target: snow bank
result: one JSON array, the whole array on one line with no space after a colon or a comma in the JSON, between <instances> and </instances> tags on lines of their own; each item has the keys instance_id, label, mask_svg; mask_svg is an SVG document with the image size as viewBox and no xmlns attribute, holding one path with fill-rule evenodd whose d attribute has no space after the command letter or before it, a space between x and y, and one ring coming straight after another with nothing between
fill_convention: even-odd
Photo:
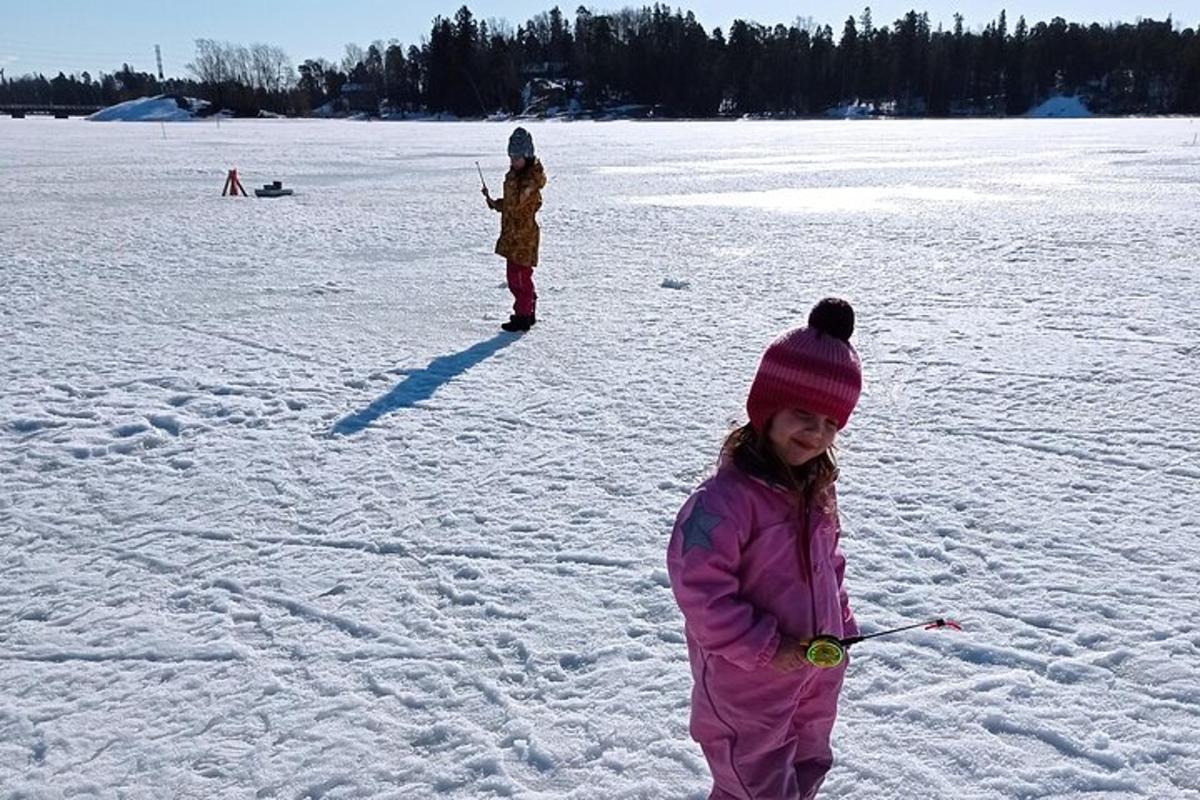
<instances>
[{"instance_id":1,"label":"snow bank","mask_svg":"<svg viewBox=\"0 0 1200 800\"><path fill-rule=\"evenodd\" d=\"M146 97L128 101L105 108L87 117L88 120L104 122L119 121L188 121L197 117L199 111L209 105L207 101L175 95L161 95L153 97Z\"/></svg>"},{"instance_id":2,"label":"snow bank","mask_svg":"<svg viewBox=\"0 0 1200 800\"><path fill-rule=\"evenodd\" d=\"M1093 116L1078 96L1067 97L1061 96L1055 96L1026 112L1025 116L1037 118L1085 118Z\"/></svg>"},{"instance_id":3,"label":"snow bank","mask_svg":"<svg viewBox=\"0 0 1200 800\"><path fill-rule=\"evenodd\" d=\"M826 117L838 119L868 119L877 117L881 114L877 107L867 103L855 102L856 103L842 104L828 109L823 113Z\"/></svg>"}]
</instances>

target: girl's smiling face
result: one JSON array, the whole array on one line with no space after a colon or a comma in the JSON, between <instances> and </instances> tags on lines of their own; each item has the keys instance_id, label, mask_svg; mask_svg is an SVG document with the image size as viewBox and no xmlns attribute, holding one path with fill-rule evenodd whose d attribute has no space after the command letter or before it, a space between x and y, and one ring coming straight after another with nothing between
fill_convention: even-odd
<instances>
[{"instance_id":1,"label":"girl's smiling face","mask_svg":"<svg viewBox=\"0 0 1200 800\"><path fill-rule=\"evenodd\" d=\"M799 467L823 453L832 446L838 430L837 422L831 418L815 414L797 408L780 411L773 416L768 426L767 437L777 456L785 463L792 467Z\"/></svg>"}]
</instances>

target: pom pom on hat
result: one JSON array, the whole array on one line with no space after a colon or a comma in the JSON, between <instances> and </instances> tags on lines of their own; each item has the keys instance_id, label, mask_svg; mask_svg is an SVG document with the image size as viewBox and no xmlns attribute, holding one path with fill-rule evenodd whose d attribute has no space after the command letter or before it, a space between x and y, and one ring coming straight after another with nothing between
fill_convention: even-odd
<instances>
[{"instance_id":1,"label":"pom pom on hat","mask_svg":"<svg viewBox=\"0 0 1200 800\"><path fill-rule=\"evenodd\" d=\"M855 316L853 309L848 302L839 298L827 298L820 301L810 312L808 319L808 326L848 343L854 330Z\"/></svg>"}]
</instances>

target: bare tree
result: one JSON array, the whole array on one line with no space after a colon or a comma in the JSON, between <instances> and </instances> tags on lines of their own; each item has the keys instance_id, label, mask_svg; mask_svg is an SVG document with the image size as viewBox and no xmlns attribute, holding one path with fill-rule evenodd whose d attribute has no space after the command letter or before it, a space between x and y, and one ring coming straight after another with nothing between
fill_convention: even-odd
<instances>
[{"instance_id":1,"label":"bare tree","mask_svg":"<svg viewBox=\"0 0 1200 800\"><path fill-rule=\"evenodd\" d=\"M362 47L354 43L347 43L345 46L345 55L341 63L342 71L348 74L353 71L356 66L366 60L366 53Z\"/></svg>"},{"instance_id":2,"label":"bare tree","mask_svg":"<svg viewBox=\"0 0 1200 800\"><path fill-rule=\"evenodd\" d=\"M252 85L257 89L269 90L274 88L273 65L269 46L261 43L252 43L250 47L250 63L252 75Z\"/></svg>"},{"instance_id":3,"label":"bare tree","mask_svg":"<svg viewBox=\"0 0 1200 800\"><path fill-rule=\"evenodd\" d=\"M282 48L272 47L275 74L276 88L280 90L287 89L295 86L297 79L297 74L289 56Z\"/></svg>"},{"instance_id":4,"label":"bare tree","mask_svg":"<svg viewBox=\"0 0 1200 800\"><path fill-rule=\"evenodd\" d=\"M186 64L186 68L196 76L197 80L202 83L219 84L229 79L226 49L223 44L210 39L196 39L196 54L194 60Z\"/></svg>"},{"instance_id":5,"label":"bare tree","mask_svg":"<svg viewBox=\"0 0 1200 800\"><path fill-rule=\"evenodd\" d=\"M230 64L230 76L232 80L244 86L252 85L252 72L250 51L246 46L226 43L227 57Z\"/></svg>"},{"instance_id":6,"label":"bare tree","mask_svg":"<svg viewBox=\"0 0 1200 800\"><path fill-rule=\"evenodd\" d=\"M513 39L515 36L513 25L505 18L500 18L490 17L485 20L490 37L499 37L505 39Z\"/></svg>"},{"instance_id":7,"label":"bare tree","mask_svg":"<svg viewBox=\"0 0 1200 800\"><path fill-rule=\"evenodd\" d=\"M797 15L793 22L793 27L799 30L808 33L811 38L819 31L821 27L813 16Z\"/></svg>"},{"instance_id":8,"label":"bare tree","mask_svg":"<svg viewBox=\"0 0 1200 800\"><path fill-rule=\"evenodd\" d=\"M281 48L263 43L256 43L249 46L249 65L251 77L251 84L254 88L273 92L288 88L294 84L294 75L289 57Z\"/></svg>"}]
</instances>

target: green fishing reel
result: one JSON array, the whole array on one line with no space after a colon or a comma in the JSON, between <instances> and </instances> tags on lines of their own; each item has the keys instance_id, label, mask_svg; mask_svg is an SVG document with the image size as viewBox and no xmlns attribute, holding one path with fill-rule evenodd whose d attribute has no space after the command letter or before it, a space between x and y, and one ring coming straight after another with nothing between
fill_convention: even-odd
<instances>
[{"instance_id":1,"label":"green fishing reel","mask_svg":"<svg viewBox=\"0 0 1200 800\"><path fill-rule=\"evenodd\" d=\"M818 635L808 643L805 653L805 660L813 666L823 669L835 668L843 664L848 648L865 640L889 635L923 626L927 630L946 628L958 631L962 630L961 625L952 619L938 618L926 621L865 635L860 634L843 638L826 635Z\"/></svg>"},{"instance_id":2,"label":"green fishing reel","mask_svg":"<svg viewBox=\"0 0 1200 800\"><path fill-rule=\"evenodd\" d=\"M826 635L821 635L814 638L809 642L805 654L806 660L813 666L824 669L834 668L841 665L845 661L846 648L839 638Z\"/></svg>"}]
</instances>

